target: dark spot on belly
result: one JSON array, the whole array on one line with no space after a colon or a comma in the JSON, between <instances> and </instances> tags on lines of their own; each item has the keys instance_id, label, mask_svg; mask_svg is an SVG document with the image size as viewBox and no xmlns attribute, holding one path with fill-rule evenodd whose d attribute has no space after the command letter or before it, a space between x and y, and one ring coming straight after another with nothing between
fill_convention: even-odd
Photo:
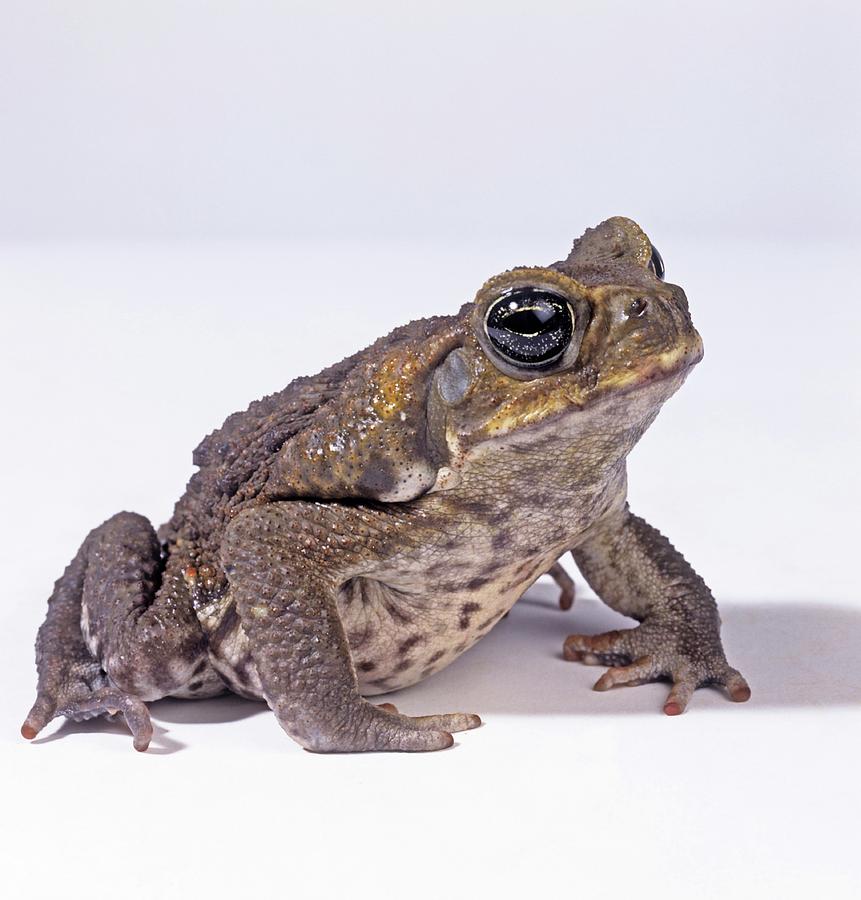
<instances>
[{"instance_id":1,"label":"dark spot on belly","mask_svg":"<svg viewBox=\"0 0 861 900\"><path fill-rule=\"evenodd\" d=\"M363 586L363 582L361 578L354 578L342 590L342 595L345 600L345 605L349 606L355 601L360 601L363 606L368 603Z\"/></svg>"},{"instance_id":2,"label":"dark spot on belly","mask_svg":"<svg viewBox=\"0 0 861 900\"><path fill-rule=\"evenodd\" d=\"M499 509L489 516L487 520L491 525L499 525L507 522L510 518L510 510L502 508L504 509Z\"/></svg>"},{"instance_id":3,"label":"dark spot on belly","mask_svg":"<svg viewBox=\"0 0 861 900\"><path fill-rule=\"evenodd\" d=\"M401 643L398 648L398 653L402 655L406 653L418 644L423 641L423 637L420 635L413 635Z\"/></svg>"},{"instance_id":4,"label":"dark spot on belly","mask_svg":"<svg viewBox=\"0 0 861 900\"><path fill-rule=\"evenodd\" d=\"M494 509L492 505L484 501L478 500L463 501L463 509L473 517L479 517L488 515L492 513Z\"/></svg>"},{"instance_id":5,"label":"dark spot on belly","mask_svg":"<svg viewBox=\"0 0 861 900\"><path fill-rule=\"evenodd\" d=\"M347 640L352 649L357 649L364 645L373 635L373 631L368 625L362 630L352 630L347 633Z\"/></svg>"},{"instance_id":6,"label":"dark spot on belly","mask_svg":"<svg viewBox=\"0 0 861 900\"><path fill-rule=\"evenodd\" d=\"M192 677L201 675L207 666L207 659L202 659L195 667L192 672Z\"/></svg>"},{"instance_id":7,"label":"dark spot on belly","mask_svg":"<svg viewBox=\"0 0 861 900\"><path fill-rule=\"evenodd\" d=\"M242 679L243 683L249 683L252 679L252 673L255 668L255 664L249 653L247 653L237 660L234 666L237 675Z\"/></svg>"},{"instance_id":8,"label":"dark spot on belly","mask_svg":"<svg viewBox=\"0 0 861 900\"><path fill-rule=\"evenodd\" d=\"M469 641L463 641L454 649L454 653L457 654L462 653L466 649L469 644Z\"/></svg>"},{"instance_id":9,"label":"dark spot on belly","mask_svg":"<svg viewBox=\"0 0 861 900\"><path fill-rule=\"evenodd\" d=\"M495 614L488 618L478 625L478 630L482 631L488 628L501 617L502 614Z\"/></svg>"},{"instance_id":10,"label":"dark spot on belly","mask_svg":"<svg viewBox=\"0 0 861 900\"><path fill-rule=\"evenodd\" d=\"M428 665L432 665L441 659L445 654L445 650L440 650L435 652L428 658L427 663Z\"/></svg>"},{"instance_id":11,"label":"dark spot on belly","mask_svg":"<svg viewBox=\"0 0 861 900\"><path fill-rule=\"evenodd\" d=\"M409 668L412 664L412 660L409 658L403 658L394 669L394 673L399 673L404 671Z\"/></svg>"},{"instance_id":12,"label":"dark spot on belly","mask_svg":"<svg viewBox=\"0 0 861 900\"><path fill-rule=\"evenodd\" d=\"M494 550L502 550L508 548L511 542L511 538L508 531L503 530L496 533L492 539L491 545Z\"/></svg>"},{"instance_id":13,"label":"dark spot on belly","mask_svg":"<svg viewBox=\"0 0 861 900\"><path fill-rule=\"evenodd\" d=\"M470 624L471 616L476 612L481 609L481 604L474 602L468 602L461 606L459 621L458 623L460 630L466 630Z\"/></svg>"},{"instance_id":14,"label":"dark spot on belly","mask_svg":"<svg viewBox=\"0 0 861 900\"><path fill-rule=\"evenodd\" d=\"M367 673L372 671L376 668L376 664L371 661L363 661L358 663L356 667L359 671Z\"/></svg>"},{"instance_id":15,"label":"dark spot on belly","mask_svg":"<svg viewBox=\"0 0 861 900\"><path fill-rule=\"evenodd\" d=\"M531 496L530 501L533 507L542 510L552 507L555 498L551 494L544 492L537 492Z\"/></svg>"},{"instance_id":16,"label":"dark spot on belly","mask_svg":"<svg viewBox=\"0 0 861 900\"><path fill-rule=\"evenodd\" d=\"M188 683L188 690L193 692L199 690L203 686L203 682L200 680L196 680Z\"/></svg>"},{"instance_id":17,"label":"dark spot on belly","mask_svg":"<svg viewBox=\"0 0 861 900\"><path fill-rule=\"evenodd\" d=\"M387 688L391 686L391 682L389 678L380 678L368 682L369 685L374 687Z\"/></svg>"},{"instance_id":18,"label":"dark spot on belly","mask_svg":"<svg viewBox=\"0 0 861 900\"><path fill-rule=\"evenodd\" d=\"M449 580L443 581L441 580L436 583L436 588L440 594L455 594L460 592L464 586L464 582L461 580Z\"/></svg>"},{"instance_id":19,"label":"dark spot on belly","mask_svg":"<svg viewBox=\"0 0 861 900\"><path fill-rule=\"evenodd\" d=\"M408 624L412 622L412 616L399 607L395 604L388 600L383 600L383 606L392 619L396 620L405 624Z\"/></svg>"},{"instance_id":20,"label":"dark spot on belly","mask_svg":"<svg viewBox=\"0 0 861 900\"><path fill-rule=\"evenodd\" d=\"M487 584L490 578L481 576L483 577L476 577L472 579L467 583L466 587L471 590L476 590Z\"/></svg>"}]
</instances>

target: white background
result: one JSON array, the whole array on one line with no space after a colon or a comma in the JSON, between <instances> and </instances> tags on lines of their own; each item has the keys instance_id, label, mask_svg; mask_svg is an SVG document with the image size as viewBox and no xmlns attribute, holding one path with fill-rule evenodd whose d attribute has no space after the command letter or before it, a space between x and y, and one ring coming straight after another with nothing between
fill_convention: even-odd
<instances>
[{"instance_id":1,"label":"white background","mask_svg":"<svg viewBox=\"0 0 861 900\"><path fill-rule=\"evenodd\" d=\"M858 263L861 224L859 14L849 3L396 3L10 2L0 2L0 367L3 497L0 544L5 599L0 612L0 890L12 897L430 896L857 897L861 729L861 605L856 584L860 381ZM554 589L542 581L486 639L441 675L391 698L407 713L475 710L487 722L448 751L430 755L311 756L289 742L264 706L234 699L153 705L157 734L149 754L135 754L121 724L52 725L33 747L16 736L35 689L31 644L53 582L90 528L124 507L164 521L191 471L190 451L229 412L343 356L411 317L454 311L487 277L513 265L551 263L584 228L613 213L636 217L663 251L670 279L686 287L707 356L630 458L631 506L667 533L711 584L722 606L728 655L751 680L754 698L744 707L702 690L682 718L661 716L662 684L595 695L588 688L600 672L560 660L563 637L619 623L584 587L571 614L556 610Z\"/></svg>"}]
</instances>

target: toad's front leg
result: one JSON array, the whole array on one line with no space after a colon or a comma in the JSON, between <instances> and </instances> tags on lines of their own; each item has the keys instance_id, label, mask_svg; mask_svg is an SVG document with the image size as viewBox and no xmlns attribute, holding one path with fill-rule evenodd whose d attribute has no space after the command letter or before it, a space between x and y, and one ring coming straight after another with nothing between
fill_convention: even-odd
<instances>
[{"instance_id":1,"label":"toad's front leg","mask_svg":"<svg viewBox=\"0 0 861 900\"><path fill-rule=\"evenodd\" d=\"M564 642L565 659L612 667L596 682L595 689L604 691L616 685L633 684L664 678L674 682L663 708L669 716L682 713L695 689L708 684L724 686L733 701L746 701L751 691L742 675L728 665L720 639L720 621L715 601L705 583L665 537L641 519L631 514L626 506L595 525L583 543L572 553L582 573L601 599L613 609L641 621L639 627L592 636L572 635Z\"/></svg>"},{"instance_id":2,"label":"toad's front leg","mask_svg":"<svg viewBox=\"0 0 861 900\"><path fill-rule=\"evenodd\" d=\"M336 573L356 552L357 530L337 522L338 508L291 500L246 510L230 524L221 553L244 630L248 638L265 697L285 731L306 749L318 752L384 751L429 751L452 746L452 733L480 726L480 717L461 713L418 717L401 716L389 703L379 708L361 698L346 636L337 610L336 597L340 581ZM365 528L364 547L373 542ZM344 516L357 516L357 510L344 510Z\"/></svg>"}]
</instances>

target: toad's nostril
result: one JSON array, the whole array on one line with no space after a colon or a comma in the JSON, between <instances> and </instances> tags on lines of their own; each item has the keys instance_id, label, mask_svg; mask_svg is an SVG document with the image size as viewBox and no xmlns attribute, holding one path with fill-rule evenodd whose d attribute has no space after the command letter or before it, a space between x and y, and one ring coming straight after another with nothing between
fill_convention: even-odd
<instances>
[{"instance_id":1,"label":"toad's nostril","mask_svg":"<svg viewBox=\"0 0 861 900\"><path fill-rule=\"evenodd\" d=\"M629 305L627 311L628 317L640 317L645 313L648 307L648 301L644 298L635 298Z\"/></svg>"}]
</instances>

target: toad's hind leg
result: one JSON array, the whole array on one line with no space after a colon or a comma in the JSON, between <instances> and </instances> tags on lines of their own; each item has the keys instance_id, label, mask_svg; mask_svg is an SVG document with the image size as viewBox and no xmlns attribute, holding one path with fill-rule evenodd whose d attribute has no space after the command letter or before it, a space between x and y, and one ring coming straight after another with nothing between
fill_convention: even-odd
<instances>
[{"instance_id":1,"label":"toad's hind leg","mask_svg":"<svg viewBox=\"0 0 861 900\"><path fill-rule=\"evenodd\" d=\"M53 718L61 715L76 721L121 711L133 735L136 750L146 750L153 732L145 701L156 699L180 689L205 658L203 637L191 606L166 585L161 591L164 565L156 533L145 517L121 512L90 533L57 584L51 597L45 621L37 634L36 653L38 675L37 698L20 731L30 740Z\"/></svg>"},{"instance_id":2,"label":"toad's hind leg","mask_svg":"<svg viewBox=\"0 0 861 900\"><path fill-rule=\"evenodd\" d=\"M262 683L264 696L284 730L304 748L316 752L403 751L432 751L452 746L452 732L476 728L482 723L477 715L456 713L422 717L403 716L389 703L378 708L361 697L346 635L337 609L337 595L342 579L329 571L333 565L356 564L360 555L377 540L385 527L385 513L291 501L246 509L230 523L222 549L222 560L230 579L230 587ZM365 530L362 542L350 537L361 534L359 527Z\"/></svg>"}]
</instances>

